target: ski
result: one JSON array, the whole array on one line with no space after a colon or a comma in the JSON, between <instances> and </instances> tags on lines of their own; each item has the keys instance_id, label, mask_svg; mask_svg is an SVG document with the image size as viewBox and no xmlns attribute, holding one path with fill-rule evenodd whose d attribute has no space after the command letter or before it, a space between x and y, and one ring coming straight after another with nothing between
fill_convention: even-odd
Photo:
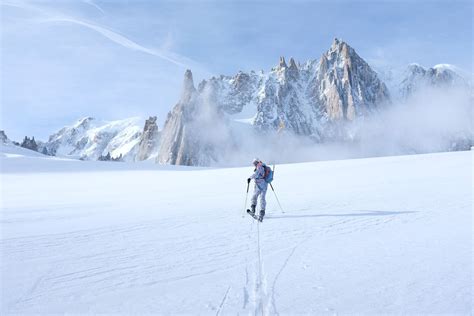
<instances>
[{"instance_id":1,"label":"ski","mask_svg":"<svg viewBox=\"0 0 474 316\"><path fill-rule=\"evenodd\" d=\"M251 212L250 209L247 209L247 213L256 220L262 222L263 220L264 219L259 217L261 216L258 216L254 213Z\"/></svg>"}]
</instances>

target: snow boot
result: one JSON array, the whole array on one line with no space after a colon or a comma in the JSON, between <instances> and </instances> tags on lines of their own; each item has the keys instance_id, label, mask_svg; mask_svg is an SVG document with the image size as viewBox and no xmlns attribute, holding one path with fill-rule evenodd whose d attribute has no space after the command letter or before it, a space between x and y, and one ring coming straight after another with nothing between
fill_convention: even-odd
<instances>
[{"instance_id":1,"label":"snow boot","mask_svg":"<svg viewBox=\"0 0 474 316\"><path fill-rule=\"evenodd\" d=\"M247 212L252 216L255 216L255 213L256 205L251 205L251 209Z\"/></svg>"},{"instance_id":2,"label":"snow boot","mask_svg":"<svg viewBox=\"0 0 474 316\"><path fill-rule=\"evenodd\" d=\"M258 220L261 222L262 222L265 215L265 210L261 210L260 213Z\"/></svg>"}]
</instances>

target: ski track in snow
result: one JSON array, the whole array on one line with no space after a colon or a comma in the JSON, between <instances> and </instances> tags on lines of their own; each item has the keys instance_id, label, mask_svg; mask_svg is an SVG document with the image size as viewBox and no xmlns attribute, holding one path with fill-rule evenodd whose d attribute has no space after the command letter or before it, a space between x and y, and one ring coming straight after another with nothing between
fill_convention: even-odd
<instances>
[{"instance_id":1,"label":"ski track in snow","mask_svg":"<svg viewBox=\"0 0 474 316\"><path fill-rule=\"evenodd\" d=\"M297 247L294 247L278 272L273 281L271 291L271 302L273 310L273 312L275 315L279 315L276 305L275 296L275 291L276 283L280 275L288 264L288 262L293 255Z\"/></svg>"},{"instance_id":2,"label":"ski track in snow","mask_svg":"<svg viewBox=\"0 0 474 316\"><path fill-rule=\"evenodd\" d=\"M41 173L1 175L10 184L2 188L5 199L0 219L2 231L0 242L2 284L1 313L38 314L65 313L86 313L243 314L266 315L340 313L449 313L466 314L472 309L470 275L464 267L472 264L469 220L472 197L469 188L470 175L464 176L471 162L470 153L450 153L445 160L442 154L429 156L420 163L417 156L392 159L398 164L387 169L384 159L375 159L365 167L363 160L281 166L275 188L285 206L294 205L282 215L275 200L268 198L268 214L261 224L231 207L241 205L242 195L235 196L240 186L234 185L248 169L232 169L179 172L102 171L98 174ZM312 165L318 177L317 188L302 187L297 193L284 183L311 170ZM384 170L384 177L368 172L374 168ZM183 200L178 190L186 190L190 196ZM208 192L201 188L213 186L218 194ZM174 183L176 176L191 181ZM134 184L124 187L124 178ZM216 188L218 181L229 181ZM354 164L354 169L343 169Z\"/></svg>"},{"instance_id":3,"label":"ski track in snow","mask_svg":"<svg viewBox=\"0 0 474 316\"><path fill-rule=\"evenodd\" d=\"M281 248L265 253L261 238L261 226L266 224L256 223L257 229L256 240L249 240L255 244L257 258L247 251L247 255L256 267L254 298L255 305L254 314L261 315L278 314L276 307L275 294L276 283L299 245L308 239L299 242L297 246L290 246ZM127 282L111 282L121 278L124 273L129 274L155 268L153 263L147 267L139 264L134 264L112 269L101 267L79 270L69 273L61 273L57 271L53 276L50 272L38 280L30 291L17 304L31 302L42 297L48 293L59 292L73 288L77 284L104 285L97 288L101 291L111 290L122 285ZM36 248L51 247L59 247L62 243L55 242L71 237L72 241L66 243L75 243L93 240L112 234L121 236L133 233L141 234L148 229L147 225L139 224L131 227L77 232L66 236L55 236L51 241L48 235L42 238L19 239L13 248L6 248L13 251L9 254L30 252L32 244L36 244ZM370 227L393 221L397 217L393 215L383 220L366 218L346 219L335 220L316 229L315 235L323 235L327 236L349 234L359 231L370 229ZM263 257L274 257L291 249L290 253L276 275L272 284L270 298L267 292L266 281L267 276L264 269L265 262ZM234 265L227 268L205 269L197 273L186 274L173 277L168 277L148 282L139 283L143 286L150 286L189 279L221 272L231 269L238 269L240 265ZM144 253L138 253L128 256L124 256L123 249L116 249L77 258L81 260L111 258L127 263L131 260L140 258ZM225 246L219 244L214 246L196 247L193 250L205 250ZM219 314L228 296L230 289L230 285L220 305L217 314ZM302 232L293 232L295 240L304 236ZM250 235L253 231L254 220L252 219ZM47 288L42 291L37 291L41 289L40 283ZM219 253L214 253L213 261ZM247 304L244 298L244 310ZM244 293L248 285L244 285ZM271 306L274 312L269 311ZM202 265L207 267L207 262ZM114 283L105 286L109 282ZM247 266L245 269L248 275Z\"/></svg>"},{"instance_id":4,"label":"ski track in snow","mask_svg":"<svg viewBox=\"0 0 474 316\"><path fill-rule=\"evenodd\" d=\"M228 295L231 288L231 286L229 286L222 300L216 313L216 316L218 316L222 310L222 309L224 305Z\"/></svg>"},{"instance_id":5,"label":"ski track in snow","mask_svg":"<svg viewBox=\"0 0 474 316\"><path fill-rule=\"evenodd\" d=\"M247 289L249 282L248 268L246 265L245 272L245 284L243 288L243 297L244 301L243 304L242 309L245 309L249 301L249 294Z\"/></svg>"},{"instance_id":6,"label":"ski track in snow","mask_svg":"<svg viewBox=\"0 0 474 316\"><path fill-rule=\"evenodd\" d=\"M257 265L257 272L258 270L256 288L255 292L257 296L256 299L257 305L256 303L255 316L260 314L264 315L266 311L264 310L266 293L266 281L263 264L262 256L262 252L260 238L260 222L257 221L257 256L258 260Z\"/></svg>"}]
</instances>

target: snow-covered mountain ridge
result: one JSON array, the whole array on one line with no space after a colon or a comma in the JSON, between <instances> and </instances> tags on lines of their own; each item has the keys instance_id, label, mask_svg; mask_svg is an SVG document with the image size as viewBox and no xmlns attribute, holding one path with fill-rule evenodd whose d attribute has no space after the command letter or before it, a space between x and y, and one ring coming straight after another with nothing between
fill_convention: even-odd
<instances>
[{"instance_id":1,"label":"snow-covered mountain ridge","mask_svg":"<svg viewBox=\"0 0 474 316\"><path fill-rule=\"evenodd\" d=\"M436 65L431 68L426 68L414 63L408 66L403 79L399 85L399 93L401 97L405 98L411 95L421 89L442 87L459 87L468 86L468 82L455 71L456 67L448 64L440 64Z\"/></svg>"},{"instance_id":2,"label":"snow-covered mountain ridge","mask_svg":"<svg viewBox=\"0 0 474 316\"><path fill-rule=\"evenodd\" d=\"M388 89L366 62L345 42L335 39L329 50L318 60L312 60L300 65L291 58L288 65L282 56L279 64L268 73L258 72L240 72L234 76L221 76L202 81L195 89L191 72L187 70L181 99L169 115L162 131L162 140L158 162L176 164L211 164L223 159L227 150L234 151L247 146L241 139L255 136L247 133L243 136L241 131L231 127L233 121L250 123L257 133L271 135L278 131L294 135L307 137L318 142L346 137L339 127L345 122L351 122L369 115L380 107L386 106L391 102ZM207 126L212 126L212 135L203 131ZM215 130L224 137L215 137Z\"/></svg>"},{"instance_id":3,"label":"snow-covered mountain ridge","mask_svg":"<svg viewBox=\"0 0 474 316\"><path fill-rule=\"evenodd\" d=\"M232 77L222 76L201 82L198 89L200 93L208 93L208 101L214 103L227 114L231 116L238 115L242 113L252 113L252 124L261 129L277 129L283 124L286 129L300 135L306 135L315 137L319 139L325 134L324 123L331 121L344 119L353 120L358 116L362 116L389 101L389 93L384 84L378 79L377 75L363 59L345 42L335 39L330 49L318 60L310 60L303 64L297 64L292 57L287 65L284 57L280 57L280 63L268 73L258 72L245 73L241 72Z\"/></svg>"},{"instance_id":4,"label":"snow-covered mountain ridge","mask_svg":"<svg viewBox=\"0 0 474 316\"><path fill-rule=\"evenodd\" d=\"M219 76L203 81L195 88L191 71L186 71L181 99L169 114L162 132L161 146L157 161L164 164L208 165L231 159L238 153L246 156L261 152L262 144L272 144L274 153L304 139L311 139L312 143L305 143L304 147L317 147L321 144L346 142L351 145L373 139L374 135L384 132L382 125L388 110L393 115L406 116L406 110L411 111L414 106L394 107L394 100L399 100L402 93L405 101L418 94L425 93L426 89L439 90L466 85L462 77L456 74L451 66L441 65L428 69L413 65L409 66L396 90L391 93L379 76L346 42L335 39L330 48L319 60L311 60L301 64L291 58L288 65L282 56L279 64L269 72L240 72L233 76ZM414 145L412 141L392 144L396 149L380 150L373 148L371 153L390 154L397 152L418 152L450 150L459 146L450 144L469 144L470 126L463 126L459 131L443 131L443 145L423 146ZM430 91L425 99L425 113L438 116L430 99L436 99L436 94ZM287 141L286 145L281 142L281 134L299 137ZM387 130L401 128L404 124L400 119L394 127L386 126ZM433 138L433 127L429 125L428 138ZM391 135L385 140L389 142L400 138ZM374 128L377 124L379 129L368 131L367 126ZM253 128L243 127L243 122ZM417 125L414 119L410 124ZM274 144L280 142L280 148ZM378 122L373 121L378 116ZM392 117L391 122L397 121Z\"/></svg>"},{"instance_id":5,"label":"snow-covered mountain ridge","mask_svg":"<svg viewBox=\"0 0 474 316\"><path fill-rule=\"evenodd\" d=\"M136 155L142 132L142 120L136 117L117 121L99 121L91 117L87 117L79 120L71 126L67 126L50 136L49 139L43 146L49 155L74 157L82 159L89 159L96 160L101 156L105 156L109 153L114 158L122 157L125 161L133 161Z\"/></svg>"},{"instance_id":6,"label":"snow-covered mountain ridge","mask_svg":"<svg viewBox=\"0 0 474 316\"><path fill-rule=\"evenodd\" d=\"M407 136L401 141L398 136L390 135L383 140L376 139L375 135L382 135L391 130L406 129L404 121L423 115L443 117L443 111L450 111L450 118L466 115L451 105L437 104L439 100L438 94L445 96L444 90L455 88L469 89L469 82L461 76L455 65L441 64L428 68L412 63L399 75L374 71L345 41L335 39L330 48L320 58L300 63L291 58L287 61L281 56L279 63L268 72L239 72L233 76L219 76L204 80L195 86L191 70L186 71L180 99L169 113L162 131L158 129L156 116L144 121L138 118L107 122L86 117L52 135L46 143L37 142L39 151L47 154L95 160L107 157L129 161L154 160L162 164L193 165L203 166L219 164L223 161L240 164L239 156L268 155L287 150L296 152L283 161L302 161L300 150L321 149L324 144L339 143L354 147L360 142L371 143L373 147L389 143L396 149L373 148L364 156L437 151L469 148L472 141L472 128L464 122L460 128L442 131L442 145L419 146L426 134L430 138L438 138L435 124L430 124L430 130L420 132L415 143ZM466 102L456 95L446 98L448 103ZM413 121L410 129L415 130L424 125ZM382 126L387 119L393 123L398 122L393 126ZM397 103L412 103L397 109ZM422 100L410 100L419 95L423 96ZM342 158L335 153L332 158ZM351 154L352 158L363 154ZM443 121L439 120L441 130Z\"/></svg>"}]
</instances>

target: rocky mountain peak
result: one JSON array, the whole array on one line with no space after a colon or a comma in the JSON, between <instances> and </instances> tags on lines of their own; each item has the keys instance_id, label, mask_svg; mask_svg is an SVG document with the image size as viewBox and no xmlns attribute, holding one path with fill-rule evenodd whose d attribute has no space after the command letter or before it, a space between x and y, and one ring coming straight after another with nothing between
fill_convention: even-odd
<instances>
[{"instance_id":1,"label":"rocky mountain peak","mask_svg":"<svg viewBox=\"0 0 474 316\"><path fill-rule=\"evenodd\" d=\"M0 143L5 144L9 143L9 140L7 136L4 131L5 130L0 130Z\"/></svg>"},{"instance_id":2,"label":"rocky mountain peak","mask_svg":"<svg viewBox=\"0 0 474 316\"><path fill-rule=\"evenodd\" d=\"M158 126L156 122L158 117L154 116L151 116L145 121L145 125L142 133L140 137L140 141L138 146L138 150L136 160L140 161L145 160L157 153L159 141L159 135Z\"/></svg>"},{"instance_id":3,"label":"rocky mountain peak","mask_svg":"<svg viewBox=\"0 0 474 316\"><path fill-rule=\"evenodd\" d=\"M358 116L362 116L367 114L378 106L388 102L390 98L388 90L385 85L371 68L355 51L355 50L342 40L336 38L328 51L320 59L318 73L317 77L319 82L320 99L320 103L326 105L326 113L331 120L335 120L346 119L350 121L354 120Z\"/></svg>"},{"instance_id":4,"label":"rocky mountain peak","mask_svg":"<svg viewBox=\"0 0 474 316\"><path fill-rule=\"evenodd\" d=\"M344 61L350 62L352 58L356 55L355 50L345 42L339 39L335 38L329 50L323 55L327 60L331 60Z\"/></svg>"},{"instance_id":5,"label":"rocky mountain peak","mask_svg":"<svg viewBox=\"0 0 474 316\"><path fill-rule=\"evenodd\" d=\"M196 89L194 85L193 76L191 70L187 69L184 75L183 88L182 92L181 97L182 100L186 100L190 98L192 94L196 91Z\"/></svg>"},{"instance_id":6,"label":"rocky mountain peak","mask_svg":"<svg viewBox=\"0 0 474 316\"><path fill-rule=\"evenodd\" d=\"M80 119L74 124L74 128L87 128L94 119L93 117L85 117L81 119Z\"/></svg>"},{"instance_id":7,"label":"rocky mountain peak","mask_svg":"<svg viewBox=\"0 0 474 316\"><path fill-rule=\"evenodd\" d=\"M422 66L416 63L412 63L408 65L407 70L408 72L415 73L424 73L427 71Z\"/></svg>"},{"instance_id":8,"label":"rocky mountain peak","mask_svg":"<svg viewBox=\"0 0 474 316\"><path fill-rule=\"evenodd\" d=\"M453 66L446 64L442 64L434 66L428 70L434 78L433 80L435 84L446 85L450 86L453 85L466 86L467 82L459 74L454 71Z\"/></svg>"},{"instance_id":9,"label":"rocky mountain peak","mask_svg":"<svg viewBox=\"0 0 474 316\"><path fill-rule=\"evenodd\" d=\"M334 39L331 46L329 50L329 52L341 52L343 46L348 45L345 42L337 38L334 38Z\"/></svg>"},{"instance_id":10,"label":"rocky mountain peak","mask_svg":"<svg viewBox=\"0 0 474 316\"><path fill-rule=\"evenodd\" d=\"M427 88L442 87L446 88L455 87L459 87L468 88L468 84L467 81L454 71L454 66L446 64L437 65L430 68L425 68L417 63L412 63L407 68L404 73L403 79L399 86L399 93L402 98L406 98L413 94L413 93L421 91Z\"/></svg>"},{"instance_id":11,"label":"rocky mountain peak","mask_svg":"<svg viewBox=\"0 0 474 316\"><path fill-rule=\"evenodd\" d=\"M280 56L279 64L279 68L287 68L287 65L284 57L282 56Z\"/></svg>"},{"instance_id":12,"label":"rocky mountain peak","mask_svg":"<svg viewBox=\"0 0 474 316\"><path fill-rule=\"evenodd\" d=\"M216 78L212 77L209 81L201 82L199 91L195 90L192 74L190 70L186 70L184 78L184 85L182 95L180 100L168 114L165 124L160 136L160 147L156 158L156 162L163 164L192 165L203 165L204 163L199 161L197 152L201 148L196 148L195 144L198 144L198 129L193 126L200 125L197 121L197 114L200 93L207 93L212 90L212 84L223 79L225 77Z\"/></svg>"},{"instance_id":13,"label":"rocky mountain peak","mask_svg":"<svg viewBox=\"0 0 474 316\"><path fill-rule=\"evenodd\" d=\"M24 148L29 149L34 151L38 151L38 146L36 142L34 137L30 138L26 136L25 137L23 141L20 146Z\"/></svg>"},{"instance_id":14,"label":"rocky mountain peak","mask_svg":"<svg viewBox=\"0 0 474 316\"><path fill-rule=\"evenodd\" d=\"M298 68L294 59L291 56L290 61L289 69L295 70L299 69Z\"/></svg>"},{"instance_id":15,"label":"rocky mountain peak","mask_svg":"<svg viewBox=\"0 0 474 316\"><path fill-rule=\"evenodd\" d=\"M226 146L230 146L234 150L244 150L248 147L240 133L259 133L271 137L274 133L295 134L319 142L353 139L354 135L350 129L392 101L387 87L365 60L357 54L355 50L345 42L336 38L319 60L312 60L300 65L291 57L288 65L284 57L280 57L279 63L268 72L239 72L233 76L224 76L214 77L200 84L199 91L195 91L192 81L192 75L188 70L185 75L185 91L189 97L181 100L169 114L161 135L161 143L157 161L167 164L194 165L206 165L219 159ZM441 70L434 70L435 78L448 76L440 76ZM416 72L424 74L423 68L416 68Z\"/></svg>"},{"instance_id":16,"label":"rocky mountain peak","mask_svg":"<svg viewBox=\"0 0 474 316\"><path fill-rule=\"evenodd\" d=\"M43 147L49 155L75 157L88 160L90 159L94 160L109 153L114 157L122 156L126 160L133 160L136 153L141 132L141 128L138 124L141 118L129 118L124 120L112 121L102 121L88 117L79 120L70 126L66 126L50 136L48 141L44 143Z\"/></svg>"},{"instance_id":17,"label":"rocky mountain peak","mask_svg":"<svg viewBox=\"0 0 474 316\"><path fill-rule=\"evenodd\" d=\"M222 151L222 144L241 144L239 139L221 139L226 135L233 135L233 124L229 124L233 118L250 125L259 130L271 133L284 127L286 132L309 137L316 140L338 138L331 130L333 122L337 125L344 120L354 120L369 113L390 98L387 89L367 63L345 42L335 39L332 46L322 57L319 63L315 61L307 62L301 69L292 57L288 66L283 55L279 60L279 64L267 74L254 72L248 73L239 72L234 76L213 77L201 85L199 91L194 92L190 70L185 73L184 96L169 114L161 135L161 143L157 161L161 163L188 165L204 165L216 160L217 154ZM221 126L220 137L209 137L208 129ZM199 114L206 107L206 115Z\"/></svg>"}]
</instances>

